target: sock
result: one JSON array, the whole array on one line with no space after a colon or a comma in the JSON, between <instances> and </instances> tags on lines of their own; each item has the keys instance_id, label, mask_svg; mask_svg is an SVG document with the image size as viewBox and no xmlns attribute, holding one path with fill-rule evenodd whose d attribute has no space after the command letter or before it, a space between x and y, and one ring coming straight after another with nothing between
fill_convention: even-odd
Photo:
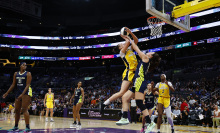
<instances>
[{"instance_id":1,"label":"sock","mask_svg":"<svg viewBox=\"0 0 220 133\"><path fill-rule=\"evenodd\" d=\"M76 123L76 121L73 122Z\"/></svg>"},{"instance_id":2,"label":"sock","mask_svg":"<svg viewBox=\"0 0 220 133\"><path fill-rule=\"evenodd\" d=\"M145 127L146 126L142 126L143 130Z\"/></svg>"},{"instance_id":3,"label":"sock","mask_svg":"<svg viewBox=\"0 0 220 133\"><path fill-rule=\"evenodd\" d=\"M145 118L146 123L150 123L149 124L151 123L151 120L148 114Z\"/></svg>"},{"instance_id":4,"label":"sock","mask_svg":"<svg viewBox=\"0 0 220 133\"><path fill-rule=\"evenodd\" d=\"M26 128L30 129L29 124L26 124Z\"/></svg>"},{"instance_id":5,"label":"sock","mask_svg":"<svg viewBox=\"0 0 220 133\"><path fill-rule=\"evenodd\" d=\"M174 129L173 125L172 127L171 125L171 129Z\"/></svg>"},{"instance_id":6,"label":"sock","mask_svg":"<svg viewBox=\"0 0 220 133\"><path fill-rule=\"evenodd\" d=\"M159 132L160 132L160 129L156 130Z\"/></svg>"},{"instance_id":7,"label":"sock","mask_svg":"<svg viewBox=\"0 0 220 133\"><path fill-rule=\"evenodd\" d=\"M128 113L129 112L125 111L123 113L123 118L128 118Z\"/></svg>"},{"instance_id":8,"label":"sock","mask_svg":"<svg viewBox=\"0 0 220 133\"><path fill-rule=\"evenodd\" d=\"M109 105L111 103L109 99L107 99L104 103L104 105Z\"/></svg>"},{"instance_id":9,"label":"sock","mask_svg":"<svg viewBox=\"0 0 220 133\"><path fill-rule=\"evenodd\" d=\"M18 127L18 124L15 124L15 127Z\"/></svg>"}]
</instances>

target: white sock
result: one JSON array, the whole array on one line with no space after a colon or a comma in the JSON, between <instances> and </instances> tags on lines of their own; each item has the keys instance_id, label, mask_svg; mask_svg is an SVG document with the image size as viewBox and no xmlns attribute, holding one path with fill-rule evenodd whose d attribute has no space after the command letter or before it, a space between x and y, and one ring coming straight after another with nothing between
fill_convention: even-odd
<instances>
[{"instance_id":1,"label":"white sock","mask_svg":"<svg viewBox=\"0 0 220 133\"><path fill-rule=\"evenodd\" d=\"M159 132L160 132L160 129L156 130Z\"/></svg>"},{"instance_id":2,"label":"white sock","mask_svg":"<svg viewBox=\"0 0 220 133\"><path fill-rule=\"evenodd\" d=\"M109 105L111 103L109 99L107 99L104 103L104 105Z\"/></svg>"}]
</instances>

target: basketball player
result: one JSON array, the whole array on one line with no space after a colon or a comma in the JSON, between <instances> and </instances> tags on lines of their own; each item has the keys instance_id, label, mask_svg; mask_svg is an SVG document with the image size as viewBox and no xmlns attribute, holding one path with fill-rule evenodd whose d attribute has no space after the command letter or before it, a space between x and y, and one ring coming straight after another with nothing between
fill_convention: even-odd
<instances>
[{"instance_id":1,"label":"basketball player","mask_svg":"<svg viewBox=\"0 0 220 133\"><path fill-rule=\"evenodd\" d=\"M54 94L55 93L51 93L51 87L50 89L49 87L48 92L45 96L44 101L44 105L46 108L46 120L44 121L48 122L48 116L50 110L50 114L51 120L49 121L54 122L53 117L53 109L55 105Z\"/></svg>"},{"instance_id":2,"label":"basketball player","mask_svg":"<svg viewBox=\"0 0 220 133\"><path fill-rule=\"evenodd\" d=\"M161 60L158 54L154 52L152 52L146 53L146 54L141 51L140 50L136 44L129 38L130 41L134 49L138 54L141 59L138 64L136 71L135 70L134 84L133 88L128 92L130 93L128 97L133 94L129 92L133 92L135 93L136 104L141 110L148 126L147 130L148 129L150 131L152 125L150 125L151 121L149 115L149 113L146 107L143 103L144 96L144 92L147 84L146 74L149 72L153 71L159 64L160 60ZM124 112L122 113L124 114ZM124 117L124 115L122 116ZM127 116L126 114L125 116ZM124 111L124 108L123 109Z\"/></svg>"},{"instance_id":3,"label":"basketball player","mask_svg":"<svg viewBox=\"0 0 220 133\"><path fill-rule=\"evenodd\" d=\"M73 109L73 113L74 121L73 125L75 126L77 124L76 122L76 118L78 118L78 125L81 126L80 120L80 116L79 112L83 103L84 99L84 89L80 86L82 86L82 82L80 82L82 81L78 82L78 86L76 89L75 87L74 94L71 98L70 101L70 105L71 103L73 98L74 98Z\"/></svg>"},{"instance_id":4,"label":"basketball player","mask_svg":"<svg viewBox=\"0 0 220 133\"><path fill-rule=\"evenodd\" d=\"M155 101L154 103L155 99L155 95L158 95L158 92L157 91L153 92L152 91L154 86L154 82L152 82L147 85L147 89L148 90L144 91L144 97L145 95L144 102L144 103L149 113L150 118L155 108ZM145 119L142 119L142 127L141 132L144 132L145 124ZM151 120L151 128L153 128L156 124Z\"/></svg>"},{"instance_id":5,"label":"basketball player","mask_svg":"<svg viewBox=\"0 0 220 133\"><path fill-rule=\"evenodd\" d=\"M138 63L136 57L136 56L133 51L133 47L132 46L128 46L130 45L130 40L129 42L128 36L121 35L122 38L125 39L125 43L123 45L122 43L116 46L116 48L114 50L115 52L120 53L120 56L124 62L126 68L123 73L122 78L121 90L113 95L108 99L104 102L104 106L102 106L101 108L101 112L103 111L104 107L105 106L110 104L113 101L123 96L128 90L131 85L132 85L133 81L133 76L134 78L136 68ZM138 38L126 27L125 28L126 32L127 32L131 35L134 40L135 46L138 42ZM126 123L129 124L129 120L127 119L123 121Z\"/></svg>"},{"instance_id":6,"label":"basketball player","mask_svg":"<svg viewBox=\"0 0 220 133\"><path fill-rule=\"evenodd\" d=\"M163 107L165 110L168 121L171 126L171 129L172 133L174 133L174 126L173 121L171 115L170 97L170 89L171 91L175 91L175 90L171 82L169 82L166 80L166 76L167 75L163 74L161 76L161 82L157 83L154 89L155 90L159 92L158 105L158 118L157 123L158 133L160 133L160 126L162 121Z\"/></svg>"},{"instance_id":7,"label":"basketball player","mask_svg":"<svg viewBox=\"0 0 220 133\"><path fill-rule=\"evenodd\" d=\"M16 88L15 93L15 124L14 128L13 128L7 131L11 132L15 131L19 131L18 125L20 117L21 110L23 112L25 120L26 125L26 129L21 132L31 132L31 130L29 124L29 117L28 106L30 105L32 94L32 90L30 86L32 78L31 73L27 71L26 70L27 67L25 62L22 62L20 65L20 71L14 73L13 79L13 83L12 84L8 90L3 96L3 98L6 98L9 93L15 88Z\"/></svg>"}]
</instances>

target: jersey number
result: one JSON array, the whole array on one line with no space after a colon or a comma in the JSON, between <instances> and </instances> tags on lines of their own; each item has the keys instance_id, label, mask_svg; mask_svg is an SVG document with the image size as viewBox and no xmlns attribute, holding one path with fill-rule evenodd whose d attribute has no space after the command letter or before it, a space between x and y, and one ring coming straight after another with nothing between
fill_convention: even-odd
<instances>
[{"instance_id":1,"label":"jersey number","mask_svg":"<svg viewBox=\"0 0 220 133\"><path fill-rule=\"evenodd\" d=\"M162 92L163 94L164 92L164 88Z\"/></svg>"}]
</instances>

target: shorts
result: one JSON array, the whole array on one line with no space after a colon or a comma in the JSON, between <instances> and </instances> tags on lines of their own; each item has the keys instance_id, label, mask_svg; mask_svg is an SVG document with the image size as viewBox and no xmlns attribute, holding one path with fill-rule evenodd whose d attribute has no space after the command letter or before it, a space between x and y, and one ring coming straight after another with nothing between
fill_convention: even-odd
<instances>
[{"instance_id":1,"label":"shorts","mask_svg":"<svg viewBox=\"0 0 220 133\"><path fill-rule=\"evenodd\" d=\"M129 89L132 93L135 93L135 87L134 86Z\"/></svg>"},{"instance_id":2,"label":"shorts","mask_svg":"<svg viewBox=\"0 0 220 133\"><path fill-rule=\"evenodd\" d=\"M74 99L74 101L73 105L75 106L79 103L82 103L82 99Z\"/></svg>"},{"instance_id":3,"label":"shorts","mask_svg":"<svg viewBox=\"0 0 220 133\"><path fill-rule=\"evenodd\" d=\"M135 92L140 92L144 94L145 89L146 91L147 85L147 81L140 77L139 77L137 78L136 78L134 82Z\"/></svg>"},{"instance_id":4,"label":"shorts","mask_svg":"<svg viewBox=\"0 0 220 133\"><path fill-rule=\"evenodd\" d=\"M145 103L145 107L149 110L153 109L154 108L154 104Z\"/></svg>"},{"instance_id":5,"label":"shorts","mask_svg":"<svg viewBox=\"0 0 220 133\"><path fill-rule=\"evenodd\" d=\"M159 96L158 100L158 104L159 103L163 104L164 108L166 108L170 106L170 97L163 97Z\"/></svg>"},{"instance_id":6,"label":"shorts","mask_svg":"<svg viewBox=\"0 0 220 133\"><path fill-rule=\"evenodd\" d=\"M135 71L133 71L125 69L122 76L122 80L131 81L129 82L133 83L133 79L135 74Z\"/></svg>"},{"instance_id":7,"label":"shorts","mask_svg":"<svg viewBox=\"0 0 220 133\"><path fill-rule=\"evenodd\" d=\"M46 107L50 109L53 109L53 102L46 102Z\"/></svg>"}]
</instances>

